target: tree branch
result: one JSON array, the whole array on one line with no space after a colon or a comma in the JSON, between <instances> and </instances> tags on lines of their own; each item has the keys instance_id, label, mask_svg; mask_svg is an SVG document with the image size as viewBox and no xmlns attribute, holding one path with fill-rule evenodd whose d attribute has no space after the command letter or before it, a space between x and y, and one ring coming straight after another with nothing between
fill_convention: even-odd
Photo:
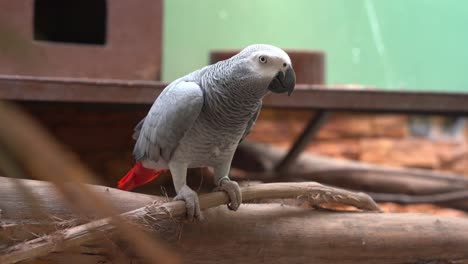
<instances>
[{"instance_id":1,"label":"tree branch","mask_svg":"<svg viewBox=\"0 0 468 264\"><path fill-rule=\"evenodd\" d=\"M381 202L391 202L403 204L412 204L435 203L445 203L461 201L468 201L468 190L460 190L462 191L457 191L427 195L409 195L403 194L383 193L379 193L365 192L369 195L376 201Z\"/></svg>"},{"instance_id":2,"label":"tree branch","mask_svg":"<svg viewBox=\"0 0 468 264\"><path fill-rule=\"evenodd\" d=\"M361 209L373 211L381 211L370 197L362 193L355 193L340 189L325 186L317 183L310 182L308 183L276 183L255 185L241 188L244 201L252 201L260 199L302 198L307 200L314 205L331 202L351 205ZM54 251L59 250L89 242L96 238L96 230L107 233L115 228L113 224L116 218L110 217L56 232L52 234L12 246L3 251L0 257L0 263L8 264L46 255ZM123 219L135 222L146 220L147 222L148 217L157 224L158 221L185 215L185 202L177 201L160 204L152 204L120 215ZM222 192L216 192L200 196L200 205L202 209L214 207L228 203L229 199L226 193Z\"/></svg>"}]
</instances>

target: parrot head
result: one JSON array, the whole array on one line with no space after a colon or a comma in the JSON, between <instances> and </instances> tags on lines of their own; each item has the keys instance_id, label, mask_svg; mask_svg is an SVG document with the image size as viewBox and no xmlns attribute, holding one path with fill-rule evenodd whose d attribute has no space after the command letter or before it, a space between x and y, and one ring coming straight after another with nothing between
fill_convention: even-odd
<instances>
[{"instance_id":1,"label":"parrot head","mask_svg":"<svg viewBox=\"0 0 468 264\"><path fill-rule=\"evenodd\" d=\"M292 66L291 61L287 53L281 49L272 45L260 44L245 47L239 54L246 59L252 73L258 78L264 79L268 81L268 90L269 90L275 93L283 93L287 92L289 96L294 90L296 80L295 73Z\"/></svg>"}]
</instances>

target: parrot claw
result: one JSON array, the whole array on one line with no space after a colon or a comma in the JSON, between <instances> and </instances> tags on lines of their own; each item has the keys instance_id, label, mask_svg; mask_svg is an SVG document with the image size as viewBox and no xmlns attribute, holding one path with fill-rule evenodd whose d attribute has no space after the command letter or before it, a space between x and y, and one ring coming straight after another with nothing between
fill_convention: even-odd
<instances>
[{"instance_id":1,"label":"parrot claw","mask_svg":"<svg viewBox=\"0 0 468 264\"><path fill-rule=\"evenodd\" d=\"M242 194L239 186L237 182L233 181L226 177L227 178L225 178L221 180L219 186L214 190L219 191L225 191L228 195L230 199L230 203L226 204L230 210L236 211L238 209L242 202Z\"/></svg>"},{"instance_id":2,"label":"parrot claw","mask_svg":"<svg viewBox=\"0 0 468 264\"><path fill-rule=\"evenodd\" d=\"M203 216L200 207L198 196L196 192L195 192L186 185L184 185L179 191L177 195L174 198L175 201L181 200L185 201L186 206L187 218L190 222L194 220L194 218L198 220L203 220Z\"/></svg>"}]
</instances>

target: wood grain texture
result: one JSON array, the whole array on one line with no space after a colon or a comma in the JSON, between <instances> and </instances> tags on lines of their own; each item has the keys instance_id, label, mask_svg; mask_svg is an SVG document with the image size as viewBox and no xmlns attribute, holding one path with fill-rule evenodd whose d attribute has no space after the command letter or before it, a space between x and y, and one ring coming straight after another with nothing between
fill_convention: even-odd
<instances>
[{"instance_id":1,"label":"wood grain texture","mask_svg":"<svg viewBox=\"0 0 468 264\"><path fill-rule=\"evenodd\" d=\"M164 226L166 240L176 248L186 263L341 263L387 263L391 264L402 263L468 263L468 220L460 218L441 217L421 214L389 214L326 212L269 204L250 204L241 207L238 212L231 212L223 206L205 210L206 222L182 225L178 222L170 221ZM100 242L72 249L65 252L57 252L41 259L45 263L69 263L73 264L84 263L141 263L138 258L131 254L131 248L126 245L114 246L110 249ZM121 256L123 250L127 256Z\"/></svg>"}]
</instances>

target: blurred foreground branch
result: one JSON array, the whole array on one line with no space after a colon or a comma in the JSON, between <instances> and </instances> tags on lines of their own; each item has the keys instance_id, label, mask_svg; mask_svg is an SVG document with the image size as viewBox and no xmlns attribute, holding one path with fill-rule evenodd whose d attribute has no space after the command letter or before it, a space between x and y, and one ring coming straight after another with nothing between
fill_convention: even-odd
<instances>
[{"instance_id":1,"label":"blurred foreground branch","mask_svg":"<svg viewBox=\"0 0 468 264\"><path fill-rule=\"evenodd\" d=\"M91 171L82 166L76 157L53 139L39 124L14 106L6 102L0 101L0 119L3 123L0 127L0 145L3 162L11 166L7 171L11 173L22 171L35 178L52 182L64 201L79 215L86 215L91 212L101 217L105 217L118 214L111 204L96 193L89 190L83 183L96 182L96 178ZM134 229L124 221L113 219L113 224L118 227L124 237L136 245L137 252L148 261L153 262L179 263L179 259L176 254L154 238L148 236L144 233ZM39 249L32 247L28 250L19 252L15 255L0 256L0 263L13 263L22 259L27 259L31 255L40 255L51 250L46 248ZM28 195L29 201L34 200L28 187L14 189ZM17 181L18 187L23 182ZM16 178L17 175L10 175Z\"/></svg>"}]
</instances>

